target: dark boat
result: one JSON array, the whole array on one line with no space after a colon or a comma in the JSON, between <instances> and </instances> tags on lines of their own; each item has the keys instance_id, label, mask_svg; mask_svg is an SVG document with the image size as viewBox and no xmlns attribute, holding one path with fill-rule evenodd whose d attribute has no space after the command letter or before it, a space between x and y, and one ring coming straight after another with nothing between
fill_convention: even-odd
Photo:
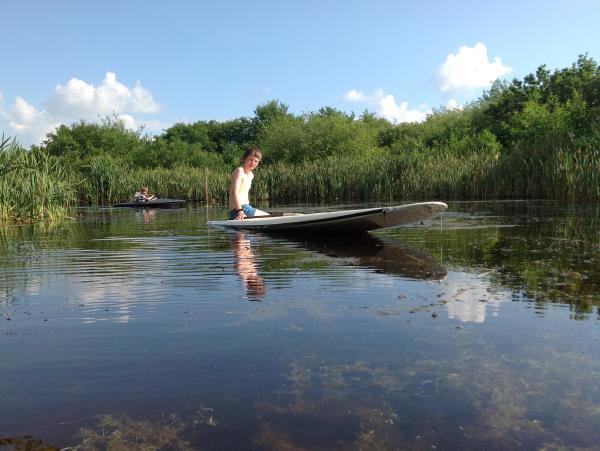
<instances>
[{"instance_id":1,"label":"dark boat","mask_svg":"<svg viewBox=\"0 0 600 451\"><path fill-rule=\"evenodd\" d=\"M116 204L113 206L115 207L146 208L180 208L184 206L186 201L179 199L152 199L154 200L142 201L133 201Z\"/></svg>"}]
</instances>

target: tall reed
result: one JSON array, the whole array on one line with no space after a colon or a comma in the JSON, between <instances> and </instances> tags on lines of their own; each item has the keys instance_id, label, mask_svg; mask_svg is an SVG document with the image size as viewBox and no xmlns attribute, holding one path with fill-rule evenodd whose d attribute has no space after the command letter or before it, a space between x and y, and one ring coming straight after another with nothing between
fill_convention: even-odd
<instances>
[{"instance_id":1,"label":"tall reed","mask_svg":"<svg viewBox=\"0 0 600 451\"><path fill-rule=\"evenodd\" d=\"M550 142L519 146L505 151L502 155L485 152L460 153L451 151L426 149L393 153L379 150L356 157L328 157L295 164L278 162L258 168L251 197L262 205L292 203L391 202L434 199L447 200L531 198L571 200L600 200L600 135L594 139L556 144ZM177 198L195 201L206 201L205 186L208 186L209 201L223 204L227 201L230 169L210 169L181 166L171 169L132 169L112 157L104 155L92 159L81 170L82 181L77 187L79 200L88 205L114 203L130 199L141 186L148 186L152 192L163 198ZM13 185L4 183L4 191ZM63 175L54 178L63 181Z\"/></svg>"},{"instance_id":2,"label":"tall reed","mask_svg":"<svg viewBox=\"0 0 600 451\"><path fill-rule=\"evenodd\" d=\"M561 200L570 202L600 200L600 134L588 139L557 143L545 142L530 146L517 147L497 164L489 174L485 182L489 185L494 185L493 191L497 197L510 198L533 198Z\"/></svg>"},{"instance_id":3,"label":"tall reed","mask_svg":"<svg viewBox=\"0 0 600 451\"><path fill-rule=\"evenodd\" d=\"M48 219L57 219L65 216L76 199L75 185L74 180L58 159L50 156L38 149L27 151L21 148L15 141L11 141L2 137L0 144L0 222L29 222Z\"/></svg>"},{"instance_id":4,"label":"tall reed","mask_svg":"<svg viewBox=\"0 0 600 451\"><path fill-rule=\"evenodd\" d=\"M210 202L226 200L228 189L228 175L226 171L210 171L203 168L186 167L145 169L131 169L108 157L94 159L90 164L83 169L84 179L79 188L79 197L84 204L110 204L130 200L135 192L139 190L141 186L148 186L150 191L162 198L176 198L194 201L204 201L206 196L205 187L209 187L208 194Z\"/></svg>"},{"instance_id":5,"label":"tall reed","mask_svg":"<svg viewBox=\"0 0 600 451\"><path fill-rule=\"evenodd\" d=\"M279 162L257 168L251 197L263 206L271 204L296 203L392 202L429 199L456 200L503 198L539 198L579 201L600 200L600 138L594 141L555 145L549 144L511 149L503 155L495 155L485 152L475 152L459 155L455 152L427 150L402 152L394 154L383 152L366 154L359 157L331 157L295 164ZM129 199L140 186L149 186L151 191L164 198L180 198L193 201L205 201L205 184L211 202L225 203L227 199L230 173L228 169L211 169L186 167L131 170L107 158L98 158L84 170L85 180L79 187L79 198L87 204L110 203Z\"/></svg>"},{"instance_id":6,"label":"tall reed","mask_svg":"<svg viewBox=\"0 0 600 451\"><path fill-rule=\"evenodd\" d=\"M486 197L487 193L481 181L492 163L492 159L478 156L470 158L457 158L452 156L430 157L425 154L407 154L392 156L387 155L367 156L358 159L338 158L329 158L294 166L280 163L261 169L256 179L253 197L267 200L274 203L291 202L305 203L320 202L387 202L436 198L441 199Z\"/></svg>"}]
</instances>

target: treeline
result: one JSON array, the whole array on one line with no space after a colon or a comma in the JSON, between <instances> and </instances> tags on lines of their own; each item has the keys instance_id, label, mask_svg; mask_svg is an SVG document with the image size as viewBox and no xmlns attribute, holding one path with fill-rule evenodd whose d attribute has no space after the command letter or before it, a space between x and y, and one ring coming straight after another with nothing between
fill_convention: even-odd
<instances>
[{"instance_id":1,"label":"treeline","mask_svg":"<svg viewBox=\"0 0 600 451\"><path fill-rule=\"evenodd\" d=\"M425 199L543 198L579 201L600 199L600 65L584 54L569 68L550 71L543 65L522 80L498 81L476 101L460 109L441 108L432 112L423 123L393 124L367 111L358 116L327 107L300 115L291 114L286 104L276 100L257 106L253 116L226 121L200 121L190 124L178 123L153 138L145 135L142 130L130 131L117 118L107 118L99 123L80 122L53 130L40 146L33 146L28 152L46 155L61 164L72 178L79 203L106 203L125 199L141 184L148 184L158 195L203 200L205 178L209 179L210 197L225 203L228 175L247 146L256 145L264 150L264 164L257 179L254 197L267 202L395 201Z\"/></svg>"}]
</instances>

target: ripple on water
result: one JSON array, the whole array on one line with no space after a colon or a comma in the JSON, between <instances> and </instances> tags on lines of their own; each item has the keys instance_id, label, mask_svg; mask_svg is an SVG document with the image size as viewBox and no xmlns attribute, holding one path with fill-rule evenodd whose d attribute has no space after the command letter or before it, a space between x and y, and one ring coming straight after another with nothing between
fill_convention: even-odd
<instances>
[{"instance_id":1,"label":"ripple on water","mask_svg":"<svg viewBox=\"0 0 600 451\"><path fill-rule=\"evenodd\" d=\"M66 446L77 444L73 434L87 427L84 439L103 444L108 440L143 440L150 448L165 433L177 443L236 450L250 443L267 449L321 447L347 449L450 449L459 445L465 449L509 448L515 444L534 449L545 447L592 448L598 443L600 352L598 345L597 230L579 216L547 217L538 209L462 205L439 221L385 232L350 242L228 233L202 226L198 210L143 215L105 210L62 230L25 233L0 247L0 367L3 378L0 388L0 436L15 437L21 431Z\"/></svg>"}]
</instances>

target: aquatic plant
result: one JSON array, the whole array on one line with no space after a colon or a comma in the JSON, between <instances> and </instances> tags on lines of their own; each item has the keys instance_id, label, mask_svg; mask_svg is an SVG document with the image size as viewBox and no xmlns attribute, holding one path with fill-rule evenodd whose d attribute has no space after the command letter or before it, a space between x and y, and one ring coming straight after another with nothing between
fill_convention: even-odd
<instances>
[{"instance_id":1,"label":"aquatic plant","mask_svg":"<svg viewBox=\"0 0 600 451\"><path fill-rule=\"evenodd\" d=\"M37 148L27 151L20 147L16 141L8 139L3 136L0 143L0 221L27 222L64 217L75 202L76 195L74 179L64 166L60 160Z\"/></svg>"},{"instance_id":2,"label":"aquatic plant","mask_svg":"<svg viewBox=\"0 0 600 451\"><path fill-rule=\"evenodd\" d=\"M394 202L412 200L471 200L526 198L538 198L578 201L600 198L600 138L584 142L572 143L533 153L527 148L519 148L504 157L484 152L472 152L462 156L454 152L438 153L430 151L405 152L398 154L380 152L354 157L331 156L321 159L292 163L281 161L265 165L257 170L251 198L264 206L289 203L311 203ZM143 184L163 198L179 198L195 201L204 201L207 195L211 203L227 204L229 169L178 166L174 168L133 169L118 165L110 157L96 157L85 171L85 181L79 188L81 201L92 204L117 202L127 199Z\"/></svg>"},{"instance_id":3,"label":"aquatic plant","mask_svg":"<svg viewBox=\"0 0 600 451\"><path fill-rule=\"evenodd\" d=\"M93 158L89 167L84 168L85 179L79 187L79 197L83 203L90 205L113 203L129 200L141 186L148 186L151 192L162 198L176 198L194 201L205 201L208 196L209 204L217 201L223 203L227 197L229 185L229 175L226 171L210 170L203 168L180 166L173 168L156 168L148 169L142 168L132 169L119 163L107 156Z\"/></svg>"},{"instance_id":4,"label":"aquatic plant","mask_svg":"<svg viewBox=\"0 0 600 451\"><path fill-rule=\"evenodd\" d=\"M82 428L80 432L81 443L70 448L74 450L101 449L116 450L133 450L166 449L189 450L193 449L186 440L182 438L181 434L186 425L174 415L159 422L135 419L123 414L118 415L107 415L100 417L98 424L95 428Z\"/></svg>"},{"instance_id":5,"label":"aquatic plant","mask_svg":"<svg viewBox=\"0 0 600 451\"><path fill-rule=\"evenodd\" d=\"M201 429L212 428L220 426L215 418L213 409L208 407L203 407L185 417L174 413L162 414L159 419L134 418L124 413L108 415L100 415L93 417L93 422L79 430L79 443L68 448L76 451L105 449L114 451L145 450L192 450L198 448L190 443L189 438Z\"/></svg>"}]
</instances>

